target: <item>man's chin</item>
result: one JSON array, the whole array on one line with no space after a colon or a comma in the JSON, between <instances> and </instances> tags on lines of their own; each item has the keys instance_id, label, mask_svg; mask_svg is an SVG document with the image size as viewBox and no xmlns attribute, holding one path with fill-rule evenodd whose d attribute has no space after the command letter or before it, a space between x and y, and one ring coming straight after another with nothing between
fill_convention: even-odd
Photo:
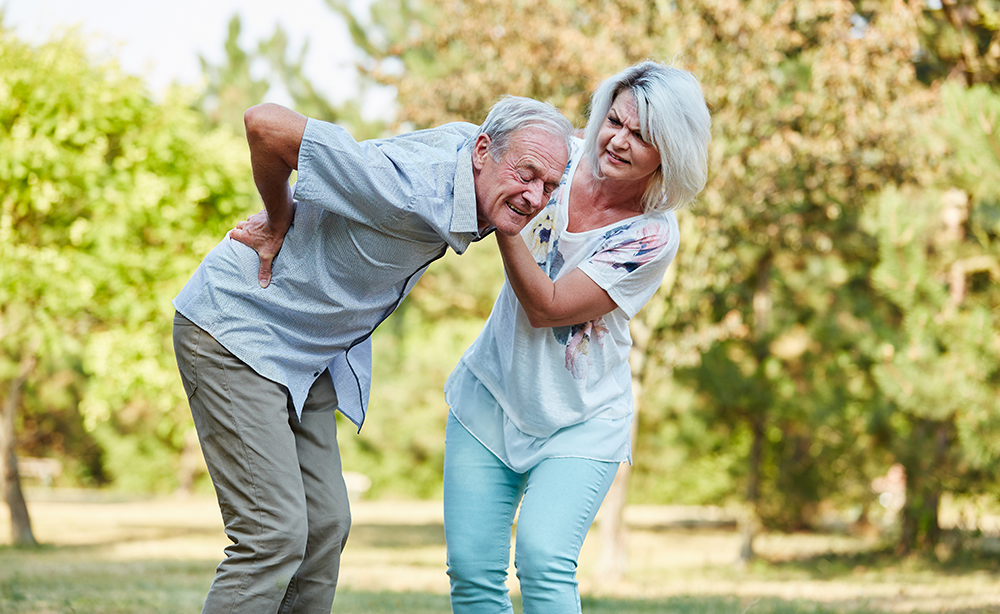
<instances>
[{"instance_id":1,"label":"man's chin","mask_svg":"<svg viewBox=\"0 0 1000 614\"><path fill-rule=\"evenodd\" d=\"M506 236L515 236L519 234L523 229L526 224L526 222L519 225L507 224L497 225L495 231Z\"/></svg>"}]
</instances>

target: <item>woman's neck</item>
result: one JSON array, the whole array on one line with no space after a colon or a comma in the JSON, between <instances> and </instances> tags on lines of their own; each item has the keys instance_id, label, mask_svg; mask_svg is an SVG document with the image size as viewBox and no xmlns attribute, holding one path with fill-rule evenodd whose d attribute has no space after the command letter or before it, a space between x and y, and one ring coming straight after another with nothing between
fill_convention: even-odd
<instances>
[{"instance_id":1,"label":"woman's neck","mask_svg":"<svg viewBox=\"0 0 1000 614\"><path fill-rule=\"evenodd\" d=\"M595 178L588 161L585 159L580 162L572 181L569 205L569 216L567 230L571 232L582 232L605 226L643 213L642 198L648 183L648 179L640 181L617 181Z\"/></svg>"}]
</instances>

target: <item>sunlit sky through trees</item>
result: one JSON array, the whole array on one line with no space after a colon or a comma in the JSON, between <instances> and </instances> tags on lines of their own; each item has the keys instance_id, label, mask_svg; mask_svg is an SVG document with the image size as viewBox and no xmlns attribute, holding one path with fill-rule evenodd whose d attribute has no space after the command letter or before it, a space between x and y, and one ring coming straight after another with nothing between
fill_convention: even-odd
<instances>
[{"instance_id":1,"label":"sunlit sky through trees","mask_svg":"<svg viewBox=\"0 0 1000 614\"><path fill-rule=\"evenodd\" d=\"M68 28L77 27L91 41L91 49L100 55L114 54L127 72L144 76L155 93L174 81L197 86L201 80L200 54L213 64L221 63L229 19L238 11L242 22L241 47L249 50L260 40L271 36L279 23L290 37L290 48L297 54L305 40L310 41L305 71L334 102L352 96L355 91L350 38L341 19L320 0L173 0L166 2L141 0L0 0L4 13L4 23L25 40L39 43ZM280 92L272 92L274 102L287 103Z\"/></svg>"}]
</instances>

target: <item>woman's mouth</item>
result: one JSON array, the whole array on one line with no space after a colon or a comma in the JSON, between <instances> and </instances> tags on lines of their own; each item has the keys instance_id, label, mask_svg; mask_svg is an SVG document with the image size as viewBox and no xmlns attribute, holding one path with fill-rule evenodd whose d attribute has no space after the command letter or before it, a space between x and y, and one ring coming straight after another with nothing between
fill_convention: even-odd
<instances>
[{"instance_id":1,"label":"woman's mouth","mask_svg":"<svg viewBox=\"0 0 1000 614\"><path fill-rule=\"evenodd\" d=\"M616 155L610 151L606 151L607 154L611 159L624 164L630 164L630 162Z\"/></svg>"}]
</instances>

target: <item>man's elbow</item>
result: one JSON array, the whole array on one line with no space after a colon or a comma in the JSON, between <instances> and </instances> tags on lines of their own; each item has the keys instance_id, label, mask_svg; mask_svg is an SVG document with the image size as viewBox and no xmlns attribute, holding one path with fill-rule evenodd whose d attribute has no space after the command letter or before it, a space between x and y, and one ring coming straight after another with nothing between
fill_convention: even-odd
<instances>
[{"instance_id":1,"label":"man's elbow","mask_svg":"<svg viewBox=\"0 0 1000 614\"><path fill-rule=\"evenodd\" d=\"M257 152L278 156L291 168L296 168L298 153L307 120L305 116L282 106L272 103L263 103L251 107L244 112L244 122L247 140L252 152Z\"/></svg>"},{"instance_id":2,"label":"man's elbow","mask_svg":"<svg viewBox=\"0 0 1000 614\"><path fill-rule=\"evenodd\" d=\"M244 114L244 124L248 140L258 140L264 137L273 124L276 113L275 104L271 103L262 103L251 107L246 110Z\"/></svg>"}]
</instances>

